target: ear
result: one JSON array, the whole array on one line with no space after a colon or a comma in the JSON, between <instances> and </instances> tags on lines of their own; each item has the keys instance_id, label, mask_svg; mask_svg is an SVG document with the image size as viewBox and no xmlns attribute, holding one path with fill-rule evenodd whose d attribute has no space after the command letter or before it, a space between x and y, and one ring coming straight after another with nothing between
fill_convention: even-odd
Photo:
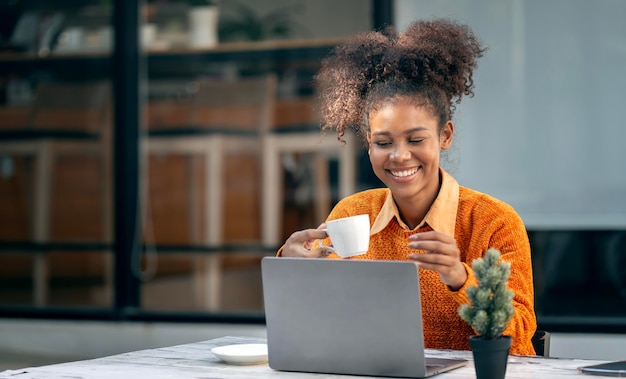
<instances>
[{"instance_id":1,"label":"ear","mask_svg":"<svg viewBox=\"0 0 626 379\"><path fill-rule=\"evenodd\" d=\"M368 156L371 155L371 134L368 132L366 136L366 141L368 149L367 150Z\"/></svg>"},{"instance_id":2,"label":"ear","mask_svg":"<svg viewBox=\"0 0 626 379\"><path fill-rule=\"evenodd\" d=\"M440 135L440 146L442 150L446 150L449 149L452 144L454 132L454 126L453 122L449 120L446 123L442 129Z\"/></svg>"}]
</instances>

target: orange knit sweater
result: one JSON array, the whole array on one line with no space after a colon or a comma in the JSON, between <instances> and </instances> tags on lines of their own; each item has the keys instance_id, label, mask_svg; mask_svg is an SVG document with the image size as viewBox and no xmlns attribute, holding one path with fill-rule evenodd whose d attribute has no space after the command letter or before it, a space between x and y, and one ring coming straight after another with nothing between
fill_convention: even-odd
<instances>
[{"instance_id":1,"label":"orange knit sweater","mask_svg":"<svg viewBox=\"0 0 626 379\"><path fill-rule=\"evenodd\" d=\"M531 340L536 328L536 320L534 310L534 293L529 239L522 220L511 206L488 195L463 187L459 187L459 200L454 235L461 254L460 259L464 264L468 273L468 281L459 291L451 291L441 281L437 272L420 269L420 285L423 308L424 338L426 348L469 350L468 337L474 333L469 325L458 316L457 310L460 304L469 302L466 296L466 287L476 285L476 279L471 268L471 262L475 259L481 257L489 247L497 248L502 254L502 259L511 263L510 289L515 292L514 301L515 313L508 327L503 334L513 336L510 354L535 355ZM371 236L368 253L350 259L401 260L408 260L407 256L416 251L407 247L409 234L433 229L428 225L417 231L409 231L400 227L395 217L382 231ZM381 188L363 191L341 200L329 215L328 220L360 214L369 214L371 224L375 220L390 190ZM330 258L338 258L335 254Z\"/></svg>"}]
</instances>

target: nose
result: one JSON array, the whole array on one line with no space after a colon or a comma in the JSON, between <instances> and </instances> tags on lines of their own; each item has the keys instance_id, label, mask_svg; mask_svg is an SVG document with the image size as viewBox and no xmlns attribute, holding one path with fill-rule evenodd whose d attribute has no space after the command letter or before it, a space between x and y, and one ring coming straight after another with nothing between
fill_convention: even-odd
<instances>
[{"instance_id":1,"label":"nose","mask_svg":"<svg viewBox=\"0 0 626 379\"><path fill-rule=\"evenodd\" d=\"M397 162L409 160L411 156L411 153L407 146L403 143L395 145L390 154L390 160L397 161L399 161Z\"/></svg>"}]
</instances>

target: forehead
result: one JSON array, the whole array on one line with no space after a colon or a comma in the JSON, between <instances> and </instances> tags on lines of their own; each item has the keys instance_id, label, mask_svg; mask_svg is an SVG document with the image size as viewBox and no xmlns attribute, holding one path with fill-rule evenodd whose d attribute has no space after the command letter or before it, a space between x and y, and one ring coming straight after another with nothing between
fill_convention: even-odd
<instances>
[{"instance_id":1,"label":"forehead","mask_svg":"<svg viewBox=\"0 0 626 379\"><path fill-rule=\"evenodd\" d=\"M392 127L395 129L400 128L433 127L436 129L437 121L432 111L428 106L414 102L409 99L397 99L394 101L389 101L381 104L370 112L369 117L370 125L370 129L377 129L381 128L386 129Z\"/></svg>"},{"instance_id":2,"label":"forehead","mask_svg":"<svg viewBox=\"0 0 626 379\"><path fill-rule=\"evenodd\" d=\"M436 114L434 107L425 94L417 92L419 93L403 94L398 94L390 96L384 96L372 101L369 107L369 114L376 112L385 107L392 105L411 105L415 107L427 108L431 113Z\"/></svg>"}]
</instances>

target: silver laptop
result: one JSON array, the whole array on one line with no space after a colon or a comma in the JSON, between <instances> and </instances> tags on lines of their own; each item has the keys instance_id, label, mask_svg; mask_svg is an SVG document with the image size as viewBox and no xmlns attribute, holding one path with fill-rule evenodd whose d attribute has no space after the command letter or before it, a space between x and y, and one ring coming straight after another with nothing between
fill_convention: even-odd
<instances>
[{"instance_id":1,"label":"silver laptop","mask_svg":"<svg viewBox=\"0 0 626 379\"><path fill-rule=\"evenodd\" d=\"M418 269L414 263L406 261L376 261L265 257L262 261L262 275L267 333L269 366L274 370L338 374L395 377L427 377L465 365L467 361L425 357L422 326L422 314L419 291Z\"/></svg>"}]
</instances>

